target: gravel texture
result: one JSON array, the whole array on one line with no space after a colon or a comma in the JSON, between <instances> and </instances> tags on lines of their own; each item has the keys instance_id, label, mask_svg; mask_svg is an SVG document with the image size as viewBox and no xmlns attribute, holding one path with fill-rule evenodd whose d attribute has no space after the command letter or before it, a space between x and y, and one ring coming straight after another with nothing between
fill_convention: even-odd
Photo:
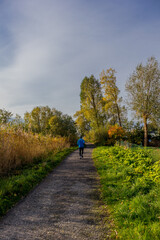
<instances>
[{"instance_id":1,"label":"gravel texture","mask_svg":"<svg viewBox=\"0 0 160 240\"><path fill-rule=\"evenodd\" d=\"M93 165L93 161L91 158L92 148L89 144L85 150L83 159L79 159L78 150L70 155L57 167L33 190L29 194L7 213L7 215L0 220L0 239L3 240L56 240L60 239L69 240L75 239L82 240L108 239L106 227L103 220L103 213L101 216L99 209L100 209L99 190L98 192L99 185L96 171Z\"/></svg>"}]
</instances>

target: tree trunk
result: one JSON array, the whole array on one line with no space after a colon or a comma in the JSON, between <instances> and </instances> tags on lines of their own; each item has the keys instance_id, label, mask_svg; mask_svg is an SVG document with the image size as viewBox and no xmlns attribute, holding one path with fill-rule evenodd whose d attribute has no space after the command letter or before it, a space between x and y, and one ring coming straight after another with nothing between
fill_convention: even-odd
<instances>
[{"instance_id":1,"label":"tree trunk","mask_svg":"<svg viewBox=\"0 0 160 240\"><path fill-rule=\"evenodd\" d=\"M119 126L122 127L120 114L120 110L118 104L116 104L117 106L117 112L118 116Z\"/></svg>"},{"instance_id":2,"label":"tree trunk","mask_svg":"<svg viewBox=\"0 0 160 240\"><path fill-rule=\"evenodd\" d=\"M95 102L94 97L92 94L93 107L93 108L95 112L96 122L98 129L100 125L99 122L98 117L98 113Z\"/></svg>"},{"instance_id":3,"label":"tree trunk","mask_svg":"<svg viewBox=\"0 0 160 240\"><path fill-rule=\"evenodd\" d=\"M146 115L143 117L144 121L144 147L146 147L148 142L148 134L147 121L147 116Z\"/></svg>"}]
</instances>

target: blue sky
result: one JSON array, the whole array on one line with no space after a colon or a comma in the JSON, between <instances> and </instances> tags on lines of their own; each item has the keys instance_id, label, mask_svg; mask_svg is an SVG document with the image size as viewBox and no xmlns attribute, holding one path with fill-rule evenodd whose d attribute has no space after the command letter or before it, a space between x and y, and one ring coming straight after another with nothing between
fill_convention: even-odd
<instances>
[{"instance_id":1,"label":"blue sky","mask_svg":"<svg viewBox=\"0 0 160 240\"><path fill-rule=\"evenodd\" d=\"M152 0L79 0L0 0L0 108L4 108L22 116L26 111L30 111L36 106L43 106L48 105L72 116L80 108L80 84L84 77L92 74L98 79L101 71L111 67L116 69L117 73L117 85L121 91L121 95L125 97L125 84L137 65L142 62L145 63L149 57L155 56L158 61L160 60L160 49L159 45L160 41L160 1Z\"/></svg>"}]
</instances>

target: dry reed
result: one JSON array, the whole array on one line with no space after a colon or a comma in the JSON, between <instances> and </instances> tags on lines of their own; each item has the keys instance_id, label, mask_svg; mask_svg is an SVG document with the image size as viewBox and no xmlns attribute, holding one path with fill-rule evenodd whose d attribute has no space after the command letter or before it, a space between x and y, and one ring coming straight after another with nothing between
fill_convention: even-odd
<instances>
[{"instance_id":1,"label":"dry reed","mask_svg":"<svg viewBox=\"0 0 160 240\"><path fill-rule=\"evenodd\" d=\"M43 156L47 156L49 152L56 152L65 148L69 147L70 145L65 138L60 137L56 138L54 138L50 136L42 136L37 134L29 133L25 132L21 129L16 130L10 127L5 126L1 126L0 131L0 175L6 174L7 173L13 169L19 167L24 164L32 163L34 159Z\"/></svg>"}]
</instances>

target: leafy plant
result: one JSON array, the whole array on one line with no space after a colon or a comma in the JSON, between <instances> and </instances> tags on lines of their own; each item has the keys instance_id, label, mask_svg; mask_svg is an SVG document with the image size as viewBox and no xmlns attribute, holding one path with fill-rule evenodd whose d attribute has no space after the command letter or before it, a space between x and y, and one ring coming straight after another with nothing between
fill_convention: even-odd
<instances>
[{"instance_id":1,"label":"leafy plant","mask_svg":"<svg viewBox=\"0 0 160 240\"><path fill-rule=\"evenodd\" d=\"M127 149L117 146L115 147L100 147L95 149L93 153L95 164L101 179L101 189L103 201L108 205L115 222L116 230L118 232L117 239L124 239L128 240L133 239L137 240L138 239L159 239L160 234L160 230L158 226L159 222L160 210L160 163L159 165L160 154L159 149L143 149L139 148Z\"/></svg>"}]
</instances>

